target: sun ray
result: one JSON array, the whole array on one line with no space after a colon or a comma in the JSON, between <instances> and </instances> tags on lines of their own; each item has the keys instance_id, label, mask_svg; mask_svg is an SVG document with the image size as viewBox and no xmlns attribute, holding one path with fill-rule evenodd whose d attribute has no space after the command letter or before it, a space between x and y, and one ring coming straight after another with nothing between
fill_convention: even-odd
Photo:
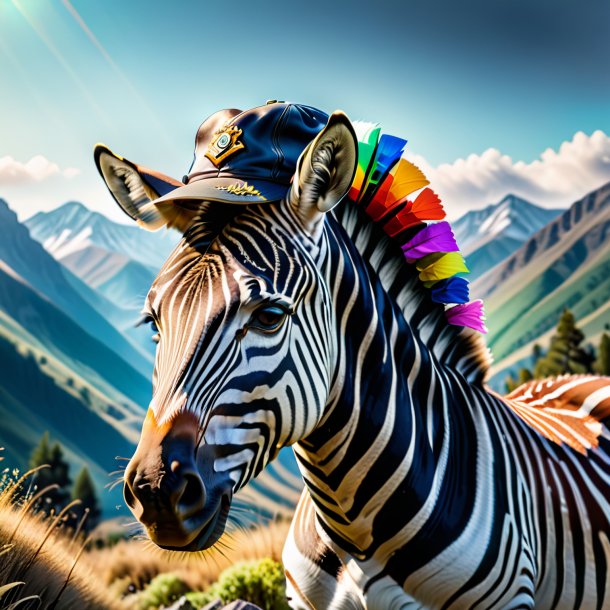
<instances>
[{"instance_id":1,"label":"sun ray","mask_svg":"<svg viewBox=\"0 0 610 610\"><path fill-rule=\"evenodd\" d=\"M127 76L114 60L93 32L88 26L80 14L69 0L61 0L64 6L83 32L100 53L115 73L149 116L154 123L158 133L164 141L164 143L177 153L175 142L171 140L163 124L159 119L150 106L147 101L135 87Z\"/></svg>"},{"instance_id":2,"label":"sun ray","mask_svg":"<svg viewBox=\"0 0 610 610\"><path fill-rule=\"evenodd\" d=\"M112 127L112 121L97 102L95 98L90 92L85 84L74 70L69 64L63 55L51 40L43 28L33 20L24 8L19 0L11 0L12 4L35 32L51 53L73 80L82 94L99 117L107 126Z\"/></svg>"},{"instance_id":3,"label":"sun ray","mask_svg":"<svg viewBox=\"0 0 610 610\"><path fill-rule=\"evenodd\" d=\"M0 54L3 54L11 65L21 81L23 85L27 90L29 95L36 103L40 111L47 115L48 118L67 133L69 131L68 126L59 116L57 112L52 112L52 108L44 98L32 80L28 71L19 59L10 49L1 36L0 39Z\"/></svg>"}]
</instances>

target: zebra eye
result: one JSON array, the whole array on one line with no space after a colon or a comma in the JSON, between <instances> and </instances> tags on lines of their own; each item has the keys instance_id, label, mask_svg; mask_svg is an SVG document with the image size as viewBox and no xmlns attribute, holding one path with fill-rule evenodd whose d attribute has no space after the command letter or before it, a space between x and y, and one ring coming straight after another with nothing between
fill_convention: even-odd
<instances>
[{"instance_id":1,"label":"zebra eye","mask_svg":"<svg viewBox=\"0 0 610 610\"><path fill-rule=\"evenodd\" d=\"M277 331L283 324L287 317L288 313L284 308L274 305L267 305L255 311L250 322L249 321L248 327L269 333Z\"/></svg>"},{"instance_id":2,"label":"zebra eye","mask_svg":"<svg viewBox=\"0 0 610 610\"><path fill-rule=\"evenodd\" d=\"M155 320L151 315L145 314L138 324L138 326L143 325L149 325L151 330L153 334L152 341L159 344L160 338L160 333Z\"/></svg>"}]
</instances>

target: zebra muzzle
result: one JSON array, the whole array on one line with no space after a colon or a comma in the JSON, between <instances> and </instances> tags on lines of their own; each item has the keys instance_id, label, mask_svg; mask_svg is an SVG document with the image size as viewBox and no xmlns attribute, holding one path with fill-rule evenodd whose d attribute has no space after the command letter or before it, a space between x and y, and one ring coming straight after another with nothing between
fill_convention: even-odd
<instances>
[{"instance_id":1,"label":"zebra muzzle","mask_svg":"<svg viewBox=\"0 0 610 610\"><path fill-rule=\"evenodd\" d=\"M151 540L161 547L176 550L197 550L212 545L220 536L224 530L231 502L232 490L230 481L226 481L205 464L213 462L210 447L197 445L198 423L190 413L183 413L172 419L170 424L158 426L152 416L147 417L139 445L126 470L124 489L124 497L133 514L146 528Z\"/></svg>"}]
</instances>

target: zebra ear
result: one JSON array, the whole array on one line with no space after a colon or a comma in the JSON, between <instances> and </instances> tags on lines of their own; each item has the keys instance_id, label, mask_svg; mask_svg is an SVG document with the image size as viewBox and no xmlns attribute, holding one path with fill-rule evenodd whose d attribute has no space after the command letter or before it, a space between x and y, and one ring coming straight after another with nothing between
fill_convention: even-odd
<instances>
[{"instance_id":1,"label":"zebra ear","mask_svg":"<svg viewBox=\"0 0 610 610\"><path fill-rule=\"evenodd\" d=\"M330 117L326 126L307 147L299 158L289 197L290 204L296 212L306 229L312 236L317 237L321 229L324 214L332 209L347 193L353 181L357 166L357 137L347 116L342 111L335 111Z\"/></svg>"},{"instance_id":2,"label":"zebra ear","mask_svg":"<svg viewBox=\"0 0 610 610\"><path fill-rule=\"evenodd\" d=\"M162 203L158 205L153 202L160 197L183 185L182 183L161 173L136 164L114 153L103 144L97 144L94 149L94 157L98 170L110 192L123 211L141 226L149 230L154 231L164 226L172 227L184 232L189 225L196 212L191 209L184 208L175 203Z\"/></svg>"}]
</instances>

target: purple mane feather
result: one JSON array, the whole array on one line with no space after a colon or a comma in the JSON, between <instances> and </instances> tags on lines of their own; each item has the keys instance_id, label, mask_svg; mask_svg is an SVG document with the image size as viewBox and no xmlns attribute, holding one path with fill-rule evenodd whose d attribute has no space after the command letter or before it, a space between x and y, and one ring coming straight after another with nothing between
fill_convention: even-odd
<instances>
[{"instance_id":1,"label":"purple mane feather","mask_svg":"<svg viewBox=\"0 0 610 610\"><path fill-rule=\"evenodd\" d=\"M469 327L482 333L487 333L487 329L484 322L485 318L483 308L483 303L480 299L468 303L456 305L447 309L444 313L449 324Z\"/></svg>"},{"instance_id":2,"label":"purple mane feather","mask_svg":"<svg viewBox=\"0 0 610 610\"><path fill-rule=\"evenodd\" d=\"M407 262L412 263L416 260L432 253L443 252L457 252L459 249L449 223L445 221L428 225L420 231L411 239L401 246Z\"/></svg>"}]
</instances>

